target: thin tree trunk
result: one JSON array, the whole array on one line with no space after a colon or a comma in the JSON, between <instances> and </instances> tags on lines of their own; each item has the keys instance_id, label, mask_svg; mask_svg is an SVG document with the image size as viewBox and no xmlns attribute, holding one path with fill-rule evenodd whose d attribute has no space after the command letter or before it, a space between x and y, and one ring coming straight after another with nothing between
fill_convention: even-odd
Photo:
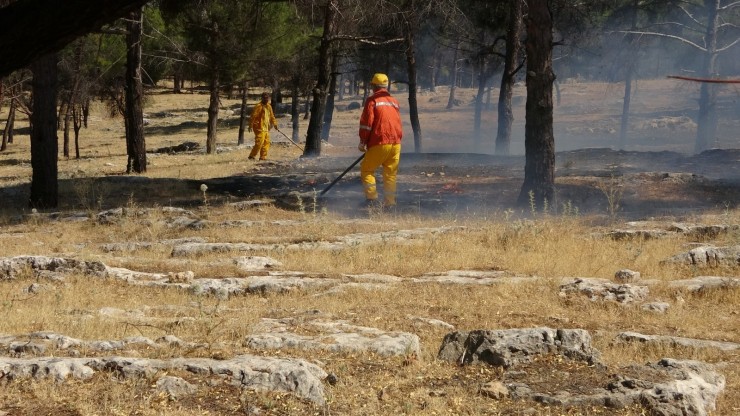
<instances>
[{"instance_id":1,"label":"thin tree trunk","mask_svg":"<svg viewBox=\"0 0 740 416\"><path fill-rule=\"evenodd\" d=\"M328 142L330 135L331 126L333 117L335 96L336 92L337 77L338 59L339 61L338 55L336 52L332 54L331 71L330 81L328 94L327 96L322 129L322 141Z\"/></svg>"},{"instance_id":2,"label":"thin tree trunk","mask_svg":"<svg viewBox=\"0 0 740 416\"><path fill-rule=\"evenodd\" d=\"M212 70L210 86L210 95L208 111L207 132L207 153L212 154L216 152L217 132L217 125L219 109L219 77L217 68L213 68Z\"/></svg>"},{"instance_id":3,"label":"thin tree trunk","mask_svg":"<svg viewBox=\"0 0 740 416\"><path fill-rule=\"evenodd\" d=\"M9 139L12 137L12 131L13 131L16 108L15 100L11 99L9 107L9 111L5 127L4 127L2 139L2 144L0 147L0 151L3 151L7 149L7 144L13 142Z\"/></svg>"},{"instance_id":4,"label":"thin tree trunk","mask_svg":"<svg viewBox=\"0 0 740 416\"><path fill-rule=\"evenodd\" d=\"M31 131L31 154L32 176L30 198L30 207L42 209L58 207L58 167L57 163L58 143L56 125L57 111L57 56L55 52L41 57L31 64L31 69L33 73L33 111L31 116L33 127Z\"/></svg>"},{"instance_id":5,"label":"thin tree trunk","mask_svg":"<svg viewBox=\"0 0 740 416\"><path fill-rule=\"evenodd\" d=\"M699 153L715 145L718 119L715 109L716 103L717 88L714 84L703 82L700 87L699 111L697 123L697 134L694 152ZM720 0L705 0L704 4L707 14L707 25L705 37L706 50L703 55L702 72L702 76L706 78L710 78L716 75L717 43L718 12L720 5Z\"/></svg>"},{"instance_id":6,"label":"thin tree trunk","mask_svg":"<svg viewBox=\"0 0 740 416\"><path fill-rule=\"evenodd\" d=\"M12 98L11 104L10 111L4 132L4 134L7 134L7 143L10 144L14 142L14 132L15 134L14 124L16 116L18 109L18 104L16 100ZM32 128L32 123L28 126Z\"/></svg>"},{"instance_id":7,"label":"thin tree trunk","mask_svg":"<svg viewBox=\"0 0 740 416\"><path fill-rule=\"evenodd\" d=\"M292 140L297 143L299 142L299 107L298 103L299 99L299 83L300 79L299 76L294 76L293 83L291 91L291 109L292 131Z\"/></svg>"},{"instance_id":8,"label":"thin tree trunk","mask_svg":"<svg viewBox=\"0 0 740 416\"><path fill-rule=\"evenodd\" d=\"M520 41L520 35L522 27L522 16L523 0L512 0L509 13L509 24L507 29L506 42L506 49L498 103L498 116L497 133L495 147L495 154L500 155L510 155L511 132L514 119L512 105L512 100L515 76L518 69L517 65L519 57Z\"/></svg>"},{"instance_id":9,"label":"thin tree trunk","mask_svg":"<svg viewBox=\"0 0 740 416\"><path fill-rule=\"evenodd\" d=\"M78 105L73 108L72 118L73 120L74 135L75 151L75 159L80 159L79 134L82 127L82 110L80 105Z\"/></svg>"},{"instance_id":10,"label":"thin tree trunk","mask_svg":"<svg viewBox=\"0 0 740 416\"><path fill-rule=\"evenodd\" d=\"M626 68L623 107L620 124L620 132L619 147L622 151L626 148L629 125L629 119L632 91L632 83L637 63L637 51L630 47L630 51ZM637 20L639 4L639 0L634 0L632 5L631 14L631 22L630 29L634 32L637 28ZM639 48L639 40L637 45L630 45Z\"/></svg>"},{"instance_id":11,"label":"thin tree trunk","mask_svg":"<svg viewBox=\"0 0 740 416\"><path fill-rule=\"evenodd\" d=\"M313 100L306 141L306 145L304 149L304 156L320 156L321 152L321 138L322 124L326 101L327 89L329 81L330 65L330 54L331 40L336 31L337 25L337 15L339 4L338 0L328 0L326 5L324 27L319 49L318 74L317 83L313 90Z\"/></svg>"},{"instance_id":12,"label":"thin tree trunk","mask_svg":"<svg viewBox=\"0 0 740 416\"><path fill-rule=\"evenodd\" d=\"M452 77L450 87L449 97L448 98L447 109L452 109L456 105L456 101L455 97L458 80L459 71L458 64L458 57L460 46L460 39L456 43L453 56L452 69Z\"/></svg>"},{"instance_id":13,"label":"thin tree trunk","mask_svg":"<svg viewBox=\"0 0 740 416\"><path fill-rule=\"evenodd\" d=\"M142 9L129 13L127 36L127 61L126 65L125 108L127 148L128 152L127 173L145 173L147 168L145 140L143 126L143 107L142 103L143 91L141 64L142 50L141 44L142 38Z\"/></svg>"},{"instance_id":14,"label":"thin tree trunk","mask_svg":"<svg viewBox=\"0 0 740 416\"><path fill-rule=\"evenodd\" d=\"M546 204L552 204L554 193L554 166L555 160L553 126L553 82L555 78L552 68L552 19L548 5L548 0L529 0L526 22L527 36L526 45L527 67L527 91L525 133L525 178L518 199L518 205L534 204L534 208L544 208Z\"/></svg>"},{"instance_id":15,"label":"thin tree trunk","mask_svg":"<svg viewBox=\"0 0 740 416\"><path fill-rule=\"evenodd\" d=\"M312 105L312 102L311 97L308 93L305 98L304 109L303 114L304 112L304 116L303 118L304 120L308 120L310 116L310 109Z\"/></svg>"},{"instance_id":16,"label":"thin tree trunk","mask_svg":"<svg viewBox=\"0 0 740 416\"><path fill-rule=\"evenodd\" d=\"M414 0L407 0L405 9L408 13L407 19L404 23L405 53L407 65L408 82L409 92L408 90L409 111L410 121L414 136L414 150L417 154L422 152L422 134L419 116L417 98L417 68L415 52L415 41L416 31L418 27L418 17Z\"/></svg>"},{"instance_id":17,"label":"thin tree trunk","mask_svg":"<svg viewBox=\"0 0 740 416\"><path fill-rule=\"evenodd\" d=\"M63 123L63 156L68 159L69 157L70 130L70 112L69 104L65 105Z\"/></svg>"},{"instance_id":18,"label":"thin tree trunk","mask_svg":"<svg viewBox=\"0 0 740 416\"><path fill-rule=\"evenodd\" d=\"M242 83L242 91L240 111L240 118L237 144L240 145L244 144L246 138L244 138L248 116L247 115L248 91L248 81L245 79Z\"/></svg>"}]
</instances>

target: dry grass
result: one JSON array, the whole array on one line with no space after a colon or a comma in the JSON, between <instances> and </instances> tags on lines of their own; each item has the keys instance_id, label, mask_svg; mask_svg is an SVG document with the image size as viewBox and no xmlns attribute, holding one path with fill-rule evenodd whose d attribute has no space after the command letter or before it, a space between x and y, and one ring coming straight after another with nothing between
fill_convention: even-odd
<instances>
[{"instance_id":1,"label":"dry grass","mask_svg":"<svg viewBox=\"0 0 740 416\"><path fill-rule=\"evenodd\" d=\"M31 276L0 282L0 334L24 335L34 331L51 331L86 340L117 339L139 335L155 338L168 334L208 346L191 350L132 346L125 354L154 358L186 356L224 358L245 353L309 358L340 378L335 386L326 386L328 406L321 409L285 394L246 392L201 376L179 374L202 387L197 395L173 402L152 387L154 380L121 380L99 373L93 379L59 384L46 381L4 382L0 394L0 414L133 415L247 414L254 407L269 415L518 414L529 407L541 415L580 414L641 415L641 409L622 409L617 413L599 408L571 410L487 399L477 394L481 384L502 377L495 368L457 367L434 359L446 330L416 323L409 316L434 317L464 330L532 327L583 328L590 331L608 366L651 361L667 356L724 363L720 366L728 385L718 404L717 415L732 415L740 411L740 355L675 348L639 348L612 344L613 337L622 330L738 342L739 289L692 295L658 284L651 287L651 299L672 303L667 314L648 313L638 308L557 296L562 277L612 277L618 269L640 270L643 278L664 282L708 273L737 277L737 267L702 270L660 264L661 260L687 249L690 240L681 236L649 240L615 241L599 237L603 221L583 216L540 215L528 220L501 211L475 216L370 213L367 221L347 222L336 214L287 211L269 207L241 211L224 204L229 198L212 198L209 203L190 206L198 215L216 223L225 220L255 221L250 227L209 226L195 231L163 226L164 213L149 209L185 199L196 202L203 196L188 188L136 189L132 194L109 188L101 177L120 174L125 166L121 121L99 117L91 122L95 130L83 131L83 160L60 160L61 210L95 213L102 209L123 206L133 213L112 224L55 221L29 215L17 223L16 216L28 214L18 194L3 207L0 240L4 256L36 254L101 260L110 265L151 272L194 270L197 277L227 277L241 274L233 266L212 264L239 253L211 254L181 261L170 258L170 247L161 246L129 253L105 253L100 245L119 242L150 242L183 237L203 237L209 241L284 244L308 241L330 241L338 236L428 227L460 227L451 232L430 235L411 244L395 241L351 247L339 251L267 250L248 254L269 256L283 263L283 270L298 270L329 277L372 272L409 278L449 270L501 270L541 278L535 282L476 287L405 282L382 290L349 290L330 295L302 292L241 296L224 300L180 290L147 288L83 276L71 276L63 282L41 281L45 288L36 295L22 293L34 280ZM357 324L388 330L413 332L421 337L422 353L418 358L318 352L249 350L241 344L261 318L288 317L314 310ZM204 179L261 172L262 166L246 161L247 147L212 155L198 154L151 156L148 178ZM191 113L207 106L207 96L158 94L149 103L148 113L167 111L178 115L154 125L164 134L151 134L146 137L149 148L178 144L186 140L202 142L205 116ZM0 155L0 177L7 196L26 187L30 177L27 139L19 137L7 153ZM325 154L346 155L353 146L356 112L337 112L338 137ZM695 213L695 222L740 224L740 210L728 208L725 212ZM275 146L272 157L287 164L300 153L294 146ZM434 136L447 134L438 118L431 118L431 145L445 151L445 144ZM236 142L234 123L225 123L220 142ZM714 240L719 245L740 244L738 232ZM127 315L101 315L103 307L132 312ZM584 368L573 368L573 374L586 379L594 376ZM457 109L452 112L466 118L470 114ZM540 367L551 368L559 364L542 362ZM290 224L276 225L275 220L292 220ZM224 99L226 108L238 104Z\"/></svg>"}]
</instances>

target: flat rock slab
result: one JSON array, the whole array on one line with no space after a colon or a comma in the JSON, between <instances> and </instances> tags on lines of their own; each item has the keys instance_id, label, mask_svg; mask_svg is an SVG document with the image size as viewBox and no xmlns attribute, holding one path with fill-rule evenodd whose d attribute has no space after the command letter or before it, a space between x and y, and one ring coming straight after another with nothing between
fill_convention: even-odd
<instances>
[{"instance_id":1,"label":"flat rock slab","mask_svg":"<svg viewBox=\"0 0 740 416\"><path fill-rule=\"evenodd\" d=\"M591 278L574 278L571 282L560 285L560 292L561 296L566 296L573 293L582 294L594 301L613 301L624 304L645 300L649 293L649 288L645 286L639 286L628 284L617 284L605 279Z\"/></svg>"},{"instance_id":2,"label":"flat rock slab","mask_svg":"<svg viewBox=\"0 0 740 416\"><path fill-rule=\"evenodd\" d=\"M519 283L537 281L539 277L514 275L510 272L502 271L454 270L440 273L428 273L416 278L412 278L411 281L419 283L431 283L429 282L444 284L489 285L505 283Z\"/></svg>"},{"instance_id":3,"label":"flat rock slab","mask_svg":"<svg viewBox=\"0 0 740 416\"><path fill-rule=\"evenodd\" d=\"M464 364L485 363L495 366L507 368L523 362L528 362L538 355L555 354L562 355L577 360L595 364L599 362L599 352L591 346L591 336L587 331L580 329L555 329L544 327L533 328L502 330L494 330L458 331L447 334L442 342L438 354L439 359Z\"/></svg>"},{"instance_id":4,"label":"flat rock slab","mask_svg":"<svg viewBox=\"0 0 740 416\"><path fill-rule=\"evenodd\" d=\"M229 379L233 384L254 390L287 392L319 404L325 404L324 390L322 381L329 375L317 365L298 359L262 357L247 355L242 355L226 360L218 360L203 358L152 359L119 357L91 358L64 358L50 357L26 359L0 357L0 375L7 380L34 378L40 379L49 378L62 382L68 378L88 379L96 372L104 371L116 373L120 377L126 378L139 377L154 377L159 371L179 370L201 375L214 375Z\"/></svg>"},{"instance_id":5,"label":"flat rock slab","mask_svg":"<svg viewBox=\"0 0 740 416\"><path fill-rule=\"evenodd\" d=\"M717 276L699 276L694 278L670 281L668 286L675 288L680 288L688 290L690 292L697 292L735 288L740 287L740 278L725 277Z\"/></svg>"},{"instance_id":6,"label":"flat rock slab","mask_svg":"<svg viewBox=\"0 0 740 416\"><path fill-rule=\"evenodd\" d=\"M327 241L305 242L297 244L262 244L240 243L188 243L175 246L170 254L174 257L188 257L215 253L236 252L298 250L341 250L363 244L372 244L392 242L399 243L409 243L414 240L419 240L427 236L464 229L464 227L440 227L438 228L424 228L392 231L370 234L351 234L337 237L335 241Z\"/></svg>"},{"instance_id":7,"label":"flat rock slab","mask_svg":"<svg viewBox=\"0 0 740 416\"><path fill-rule=\"evenodd\" d=\"M699 349L715 349L723 351L733 351L740 350L740 344L731 342L696 339L682 337L658 335L647 335L634 332L623 332L617 335L616 339L621 342L647 344L664 345L673 347L678 346Z\"/></svg>"},{"instance_id":8,"label":"flat rock slab","mask_svg":"<svg viewBox=\"0 0 740 416\"><path fill-rule=\"evenodd\" d=\"M321 350L335 352L369 352L386 356L401 356L414 354L418 356L420 352L420 344L418 336L410 333L393 331L385 331L374 328L353 325L343 321L305 320L296 318L276 319L264 318L255 329L255 334L245 337L245 346L258 349L274 349L291 348L309 350ZM300 328L301 334L296 332Z\"/></svg>"},{"instance_id":9,"label":"flat rock slab","mask_svg":"<svg viewBox=\"0 0 740 416\"><path fill-rule=\"evenodd\" d=\"M101 276L105 273L107 266L100 262L94 261L85 261L66 258L39 256L17 256L13 257L0 258L0 280L7 279L13 279L21 276L38 277L48 274L73 273L90 274Z\"/></svg>"},{"instance_id":10,"label":"flat rock slab","mask_svg":"<svg viewBox=\"0 0 740 416\"><path fill-rule=\"evenodd\" d=\"M167 346L174 346L192 348L203 348L204 344L187 343L171 335L164 336L154 340L142 336L130 337L119 340L83 340L48 331L40 331L21 336L0 336L0 346L15 354L44 354L48 347L58 350L82 350L98 352L104 352L143 347L154 349Z\"/></svg>"},{"instance_id":11,"label":"flat rock slab","mask_svg":"<svg viewBox=\"0 0 740 416\"><path fill-rule=\"evenodd\" d=\"M708 246L697 247L688 251L689 252L676 255L664 261L665 263L686 265L702 267L713 267L722 265L731 266L740 266L740 245L722 247Z\"/></svg>"}]
</instances>

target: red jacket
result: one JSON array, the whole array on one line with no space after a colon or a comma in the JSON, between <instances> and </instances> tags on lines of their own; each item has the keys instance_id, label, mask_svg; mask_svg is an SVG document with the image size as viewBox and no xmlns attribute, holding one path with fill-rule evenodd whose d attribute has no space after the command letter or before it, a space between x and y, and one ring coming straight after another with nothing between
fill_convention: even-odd
<instances>
[{"instance_id":1,"label":"red jacket","mask_svg":"<svg viewBox=\"0 0 740 416\"><path fill-rule=\"evenodd\" d=\"M382 144L400 144L403 135L399 104L397 100L391 96L386 89L377 89L367 100L362 114L360 120L360 126L359 131L360 141L369 148L375 145Z\"/></svg>"}]
</instances>

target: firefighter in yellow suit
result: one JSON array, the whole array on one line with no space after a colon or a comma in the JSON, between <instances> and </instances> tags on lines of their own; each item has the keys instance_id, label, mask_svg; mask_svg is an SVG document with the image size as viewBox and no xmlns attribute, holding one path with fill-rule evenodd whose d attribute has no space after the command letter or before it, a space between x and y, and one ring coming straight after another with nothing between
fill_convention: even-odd
<instances>
[{"instance_id":1,"label":"firefighter in yellow suit","mask_svg":"<svg viewBox=\"0 0 740 416\"><path fill-rule=\"evenodd\" d=\"M278 128L277 122L272 108L270 104L270 94L264 91L261 96L261 102L256 104L251 115L249 126L249 131L253 131L255 135L255 143L249 155L249 159L255 159L259 154L259 160L266 160L269 149L271 144L269 132L270 128Z\"/></svg>"},{"instance_id":2,"label":"firefighter in yellow suit","mask_svg":"<svg viewBox=\"0 0 740 416\"><path fill-rule=\"evenodd\" d=\"M359 134L360 142L357 148L366 154L361 164L361 178L366 198L366 205L371 205L377 202L378 195L374 173L376 169L382 166L383 187L383 200L384 206L394 206L396 202L396 178L400 160L401 142L403 134L399 103L388 91L389 81L387 75L378 73L373 76L371 83L373 94L367 99L360 120Z\"/></svg>"}]
</instances>

